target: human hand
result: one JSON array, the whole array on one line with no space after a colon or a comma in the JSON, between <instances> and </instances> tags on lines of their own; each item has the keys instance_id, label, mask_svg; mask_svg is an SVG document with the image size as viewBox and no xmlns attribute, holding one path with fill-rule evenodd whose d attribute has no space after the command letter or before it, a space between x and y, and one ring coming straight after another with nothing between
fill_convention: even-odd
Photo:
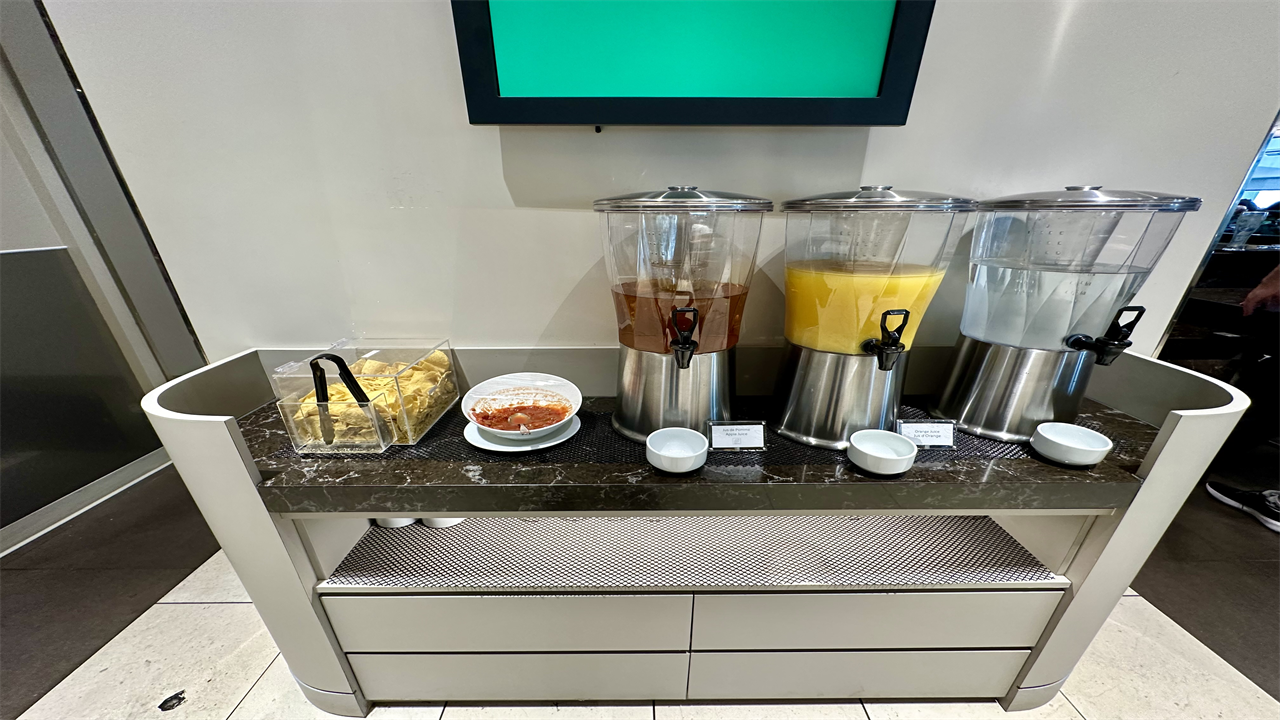
<instances>
[{"instance_id":1,"label":"human hand","mask_svg":"<svg viewBox=\"0 0 1280 720\"><path fill-rule=\"evenodd\" d=\"M1243 316L1250 316L1254 310L1260 307L1264 309L1273 311L1280 310L1280 265L1270 273L1252 290L1248 294L1241 304L1243 309Z\"/></svg>"}]
</instances>

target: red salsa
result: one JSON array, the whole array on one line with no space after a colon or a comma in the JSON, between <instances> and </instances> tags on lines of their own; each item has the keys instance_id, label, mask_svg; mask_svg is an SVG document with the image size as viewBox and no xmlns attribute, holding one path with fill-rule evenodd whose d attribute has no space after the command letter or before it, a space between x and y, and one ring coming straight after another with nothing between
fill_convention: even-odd
<instances>
[{"instance_id":1,"label":"red salsa","mask_svg":"<svg viewBox=\"0 0 1280 720\"><path fill-rule=\"evenodd\" d=\"M520 404L484 411L472 410L472 419L478 424L488 428L506 431L519 431L521 425L530 430L537 429L553 425L565 419L571 410L570 406L558 404Z\"/></svg>"}]
</instances>

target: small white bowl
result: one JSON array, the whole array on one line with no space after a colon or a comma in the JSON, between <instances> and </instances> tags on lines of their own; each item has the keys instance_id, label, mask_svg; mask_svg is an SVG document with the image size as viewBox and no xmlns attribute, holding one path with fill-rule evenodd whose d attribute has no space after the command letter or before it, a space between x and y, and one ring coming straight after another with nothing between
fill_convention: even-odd
<instances>
[{"instance_id":1,"label":"small white bowl","mask_svg":"<svg viewBox=\"0 0 1280 720\"><path fill-rule=\"evenodd\" d=\"M408 526L417 522L417 518L376 518L375 521L378 526L385 528L396 528Z\"/></svg>"},{"instance_id":2,"label":"small white bowl","mask_svg":"<svg viewBox=\"0 0 1280 720\"><path fill-rule=\"evenodd\" d=\"M1068 465L1092 465L1101 461L1113 448L1112 441L1100 433L1074 424L1055 422L1047 422L1037 426L1030 441L1033 448L1048 459Z\"/></svg>"},{"instance_id":3,"label":"small white bowl","mask_svg":"<svg viewBox=\"0 0 1280 720\"><path fill-rule=\"evenodd\" d=\"M646 442L646 455L649 463L662 470L675 473L689 472L702 466L705 462L708 454L709 444L705 436L692 429L673 427L658 430L648 435Z\"/></svg>"},{"instance_id":4,"label":"small white bowl","mask_svg":"<svg viewBox=\"0 0 1280 720\"><path fill-rule=\"evenodd\" d=\"M856 432L851 435L847 455L854 464L869 472L882 475L891 475L904 472L912 466L917 453L917 448L914 442L905 436L885 430L871 429Z\"/></svg>"},{"instance_id":5,"label":"small white bowl","mask_svg":"<svg viewBox=\"0 0 1280 720\"><path fill-rule=\"evenodd\" d=\"M560 377L543 373L523 372L498 376L482 382L472 387L463 398L461 408L465 417L474 422L472 412L481 402L494 403L508 402L522 399L522 389L529 388L524 394L528 399L537 401L539 392L555 393L569 401L572 410L560 422L541 428L533 429L527 435L517 431L499 430L482 426L483 431L502 438L516 440L531 440L551 433L563 428L582 406L582 393L572 382Z\"/></svg>"},{"instance_id":6,"label":"small white bowl","mask_svg":"<svg viewBox=\"0 0 1280 720\"><path fill-rule=\"evenodd\" d=\"M422 518L421 521L428 527L438 529L448 528L463 522L464 518L436 518Z\"/></svg>"}]
</instances>

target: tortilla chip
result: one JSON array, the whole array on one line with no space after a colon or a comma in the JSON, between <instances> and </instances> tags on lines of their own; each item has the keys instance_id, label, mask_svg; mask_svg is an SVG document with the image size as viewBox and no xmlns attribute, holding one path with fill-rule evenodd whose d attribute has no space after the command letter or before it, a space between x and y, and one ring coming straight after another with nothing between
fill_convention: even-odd
<instances>
[{"instance_id":1,"label":"tortilla chip","mask_svg":"<svg viewBox=\"0 0 1280 720\"><path fill-rule=\"evenodd\" d=\"M423 359L420 364L424 364L441 371L446 371L450 368L451 364L447 354L440 350L435 350L428 357Z\"/></svg>"}]
</instances>

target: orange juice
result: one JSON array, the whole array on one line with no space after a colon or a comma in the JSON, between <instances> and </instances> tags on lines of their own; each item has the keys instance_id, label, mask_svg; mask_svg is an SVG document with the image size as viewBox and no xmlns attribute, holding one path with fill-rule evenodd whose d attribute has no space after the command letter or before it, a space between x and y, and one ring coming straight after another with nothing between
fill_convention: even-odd
<instances>
[{"instance_id":1,"label":"orange juice","mask_svg":"<svg viewBox=\"0 0 1280 720\"><path fill-rule=\"evenodd\" d=\"M848 354L861 354L864 340L881 337L880 324L882 312L903 307L911 313L902 341L909 348L921 320L944 275L944 270L922 265L891 265L880 263L857 263L834 260L812 260L788 264L786 268L785 337L794 344L821 351ZM895 327L899 320L893 318L889 326Z\"/></svg>"}]
</instances>

